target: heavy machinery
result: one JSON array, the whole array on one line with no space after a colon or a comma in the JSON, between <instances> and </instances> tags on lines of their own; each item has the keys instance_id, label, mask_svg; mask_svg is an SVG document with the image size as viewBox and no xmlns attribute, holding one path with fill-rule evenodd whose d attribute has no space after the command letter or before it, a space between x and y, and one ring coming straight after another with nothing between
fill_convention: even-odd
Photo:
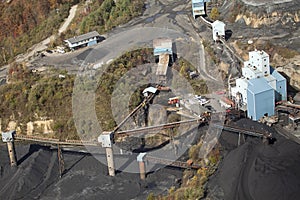
<instances>
[{"instance_id":1,"label":"heavy machinery","mask_svg":"<svg viewBox=\"0 0 300 200\"><path fill-rule=\"evenodd\" d=\"M179 103L180 99L179 97L171 97L173 98L169 98L168 103L169 104L175 104Z\"/></svg>"}]
</instances>

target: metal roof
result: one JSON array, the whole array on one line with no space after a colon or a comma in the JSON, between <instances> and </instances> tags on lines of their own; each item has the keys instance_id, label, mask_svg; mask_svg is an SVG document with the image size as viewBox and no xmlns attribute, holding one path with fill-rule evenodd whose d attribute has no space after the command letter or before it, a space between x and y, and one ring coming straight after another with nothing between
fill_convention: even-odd
<instances>
[{"instance_id":1,"label":"metal roof","mask_svg":"<svg viewBox=\"0 0 300 200\"><path fill-rule=\"evenodd\" d=\"M192 3L199 3L210 2L210 0L192 0Z\"/></svg>"},{"instance_id":2,"label":"metal roof","mask_svg":"<svg viewBox=\"0 0 300 200\"><path fill-rule=\"evenodd\" d=\"M250 51L249 54L249 59L250 57L249 61L253 60L251 58L252 55L256 55L255 54L260 56L261 57L269 57L269 56L265 51L261 50L259 50L255 49L254 51Z\"/></svg>"},{"instance_id":3,"label":"metal roof","mask_svg":"<svg viewBox=\"0 0 300 200\"><path fill-rule=\"evenodd\" d=\"M159 60L158 67L156 73L156 75L159 75L166 76L169 62L169 55L167 54L161 54L163 55L159 55Z\"/></svg>"},{"instance_id":4,"label":"metal roof","mask_svg":"<svg viewBox=\"0 0 300 200\"><path fill-rule=\"evenodd\" d=\"M172 40L170 39L155 39L154 41L153 39L154 55L157 55L165 53L172 54Z\"/></svg>"},{"instance_id":5,"label":"metal roof","mask_svg":"<svg viewBox=\"0 0 300 200\"><path fill-rule=\"evenodd\" d=\"M268 76L264 76L264 77L268 83L273 81L277 79L275 77L271 75L266 75Z\"/></svg>"},{"instance_id":6,"label":"metal roof","mask_svg":"<svg viewBox=\"0 0 300 200\"><path fill-rule=\"evenodd\" d=\"M270 67L270 71L272 76L278 81L285 81L286 80L279 72L274 69L275 68Z\"/></svg>"},{"instance_id":7,"label":"metal roof","mask_svg":"<svg viewBox=\"0 0 300 200\"><path fill-rule=\"evenodd\" d=\"M212 23L214 27L215 26L219 26L220 25L225 27L225 23L221 21L217 20Z\"/></svg>"},{"instance_id":8,"label":"metal roof","mask_svg":"<svg viewBox=\"0 0 300 200\"><path fill-rule=\"evenodd\" d=\"M100 37L99 33L97 31L93 31L82 35L76 36L72 38L67 39L67 41L69 41L71 43L75 43L86 40L92 38L96 37Z\"/></svg>"},{"instance_id":9,"label":"metal roof","mask_svg":"<svg viewBox=\"0 0 300 200\"><path fill-rule=\"evenodd\" d=\"M204 8L204 2L196 2L198 3L193 3L192 5L194 9L199 9L199 7L202 8Z\"/></svg>"},{"instance_id":10,"label":"metal roof","mask_svg":"<svg viewBox=\"0 0 300 200\"><path fill-rule=\"evenodd\" d=\"M149 88L144 89L142 93L150 92L151 93L156 93L157 89L158 88L151 87L147 87Z\"/></svg>"},{"instance_id":11,"label":"metal roof","mask_svg":"<svg viewBox=\"0 0 300 200\"><path fill-rule=\"evenodd\" d=\"M248 80L248 90L253 94L258 94L266 91L273 90L273 88L268 84L266 79L263 77L259 78L257 78Z\"/></svg>"},{"instance_id":12,"label":"metal roof","mask_svg":"<svg viewBox=\"0 0 300 200\"><path fill-rule=\"evenodd\" d=\"M9 142L14 140L14 134L16 133L15 130L13 130L6 132L2 132L2 141L5 142Z\"/></svg>"},{"instance_id":13,"label":"metal roof","mask_svg":"<svg viewBox=\"0 0 300 200\"><path fill-rule=\"evenodd\" d=\"M254 75L260 74L263 72L261 71L255 67L254 68L251 64L250 66L244 67L243 66L242 71L245 70L243 71L247 72L247 70L251 71L251 73L256 74Z\"/></svg>"}]
</instances>

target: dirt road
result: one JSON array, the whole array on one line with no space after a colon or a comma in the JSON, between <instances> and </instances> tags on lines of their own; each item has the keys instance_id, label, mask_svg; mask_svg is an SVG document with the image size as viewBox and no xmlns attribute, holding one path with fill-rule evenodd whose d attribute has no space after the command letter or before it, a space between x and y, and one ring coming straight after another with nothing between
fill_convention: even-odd
<instances>
[{"instance_id":1,"label":"dirt road","mask_svg":"<svg viewBox=\"0 0 300 200\"><path fill-rule=\"evenodd\" d=\"M78 5L73 5L75 6L72 6L69 12L69 16L68 17L59 29L58 31L59 35L63 32L67 30L67 28L72 21L75 16L77 9Z\"/></svg>"},{"instance_id":2,"label":"dirt road","mask_svg":"<svg viewBox=\"0 0 300 200\"><path fill-rule=\"evenodd\" d=\"M21 62L28 59L28 58L32 56L37 52L39 52L44 50L48 48L48 46L47 46L50 42L51 40L55 40L56 36L57 35L51 35L51 36L47 38L39 43L31 47L27 53L21 55L20 54L16 60L17 62ZM59 29L58 32L59 36L62 32L66 31L67 28L75 16L77 9L78 5L73 5L75 6L72 6L69 12L69 16L68 17Z\"/></svg>"},{"instance_id":3,"label":"dirt road","mask_svg":"<svg viewBox=\"0 0 300 200\"><path fill-rule=\"evenodd\" d=\"M36 52L39 52L44 50L48 48L48 44L49 44L51 40L55 40L56 36L55 35L51 35L51 36L47 38L39 43L34 45L30 48L27 51L27 53L18 55L16 58L17 63L18 62L22 62L33 56ZM75 6L72 6L69 12L69 16L68 17L59 29L58 31L58 35L65 31L75 16L77 9L78 5L73 5ZM4 65L6 66L1 67L0 74L0 84L6 81L1 81L6 79L5 78L7 73L7 70L9 65Z\"/></svg>"}]
</instances>

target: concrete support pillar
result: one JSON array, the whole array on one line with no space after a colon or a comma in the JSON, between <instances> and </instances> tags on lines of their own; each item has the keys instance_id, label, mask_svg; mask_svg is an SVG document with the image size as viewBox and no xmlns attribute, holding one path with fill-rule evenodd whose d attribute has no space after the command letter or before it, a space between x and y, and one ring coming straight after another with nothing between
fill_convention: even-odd
<instances>
[{"instance_id":1,"label":"concrete support pillar","mask_svg":"<svg viewBox=\"0 0 300 200\"><path fill-rule=\"evenodd\" d=\"M262 141L263 143L267 143L267 137L265 136L263 136Z\"/></svg>"},{"instance_id":2,"label":"concrete support pillar","mask_svg":"<svg viewBox=\"0 0 300 200\"><path fill-rule=\"evenodd\" d=\"M145 180L146 176L145 166L145 162L144 161L140 161L142 162L139 162L140 176L141 180Z\"/></svg>"},{"instance_id":3,"label":"concrete support pillar","mask_svg":"<svg viewBox=\"0 0 300 200\"><path fill-rule=\"evenodd\" d=\"M137 160L139 164L139 166L140 176L141 180L145 180L146 176L145 160L146 153L141 153L137 156Z\"/></svg>"},{"instance_id":4,"label":"concrete support pillar","mask_svg":"<svg viewBox=\"0 0 300 200\"><path fill-rule=\"evenodd\" d=\"M10 161L10 165L13 167L17 166L17 160L14 146L14 142L12 141L8 142L7 143L8 150Z\"/></svg>"},{"instance_id":5,"label":"concrete support pillar","mask_svg":"<svg viewBox=\"0 0 300 200\"><path fill-rule=\"evenodd\" d=\"M16 154L14 146L14 139L15 131L11 131L7 132L2 132L2 141L7 143L8 150L10 161L10 165L13 167L17 166L17 161Z\"/></svg>"},{"instance_id":6,"label":"concrete support pillar","mask_svg":"<svg viewBox=\"0 0 300 200\"><path fill-rule=\"evenodd\" d=\"M64 169L65 171L64 166L64 161L63 156L62 149L58 143L57 148L57 152L59 164L59 171L60 177L61 179L64 173Z\"/></svg>"},{"instance_id":7,"label":"concrete support pillar","mask_svg":"<svg viewBox=\"0 0 300 200\"><path fill-rule=\"evenodd\" d=\"M247 142L245 140L245 134L242 134L243 143Z\"/></svg>"},{"instance_id":8,"label":"concrete support pillar","mask_svg":"<svg viewBox=\"0 0 300 200\"><path fill-rule=\"evenodd\" d=\"M115 176L115 169L114 164L113 151L112 146L114 137L114 133L112 132L103 132L98 138L98 143L99 141L106 150L106 156L107 160L108 172L110 176Z\"/></svg>"},{"instance_id":9,"label":"concrete support pillar","mask_svg":"<svg viewBox=\"0 0 300 200\"><path fill-rule=\"evenodd\" d=\"M114 165L113 152L112 148L106 148L106 155L107 159L108 171L110 176L115 176L115 169Z\"/></svg>"}]
</instances>

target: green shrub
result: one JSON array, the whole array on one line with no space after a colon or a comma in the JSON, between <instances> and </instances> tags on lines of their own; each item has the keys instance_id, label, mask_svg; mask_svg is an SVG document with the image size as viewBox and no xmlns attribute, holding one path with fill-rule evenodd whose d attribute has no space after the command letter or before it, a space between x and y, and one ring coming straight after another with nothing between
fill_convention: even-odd
<instances>
[{"instance_id":1,"label":"green shrub","mask_svg":"<svg viewBox=\"0 0 300 200\"><path fill-rule=\"evenodd\" d=\"M147 200L155 200L155 197L153 193L152 192L147 196Z\"/></svg>"},{"instance_id":2,"label":"green shrub","mask_svg":"<svg viewBox=\"0 0 300 200\"><path fill-rule=\"evenodd\" d=\"M189 158L193 160L194 162L198 160L199 160L199 154L201 146L201 144L196 144L198 145L193 145L189 150Z\"/></svg>"},{"instance_id":3,"label":"green shrub","mask_svg":"<svg viewBox=\"0 0 300 200\"><path fill-rule=\"evenodd\" d=\"M209 16L210 18L210 19L214 20L214 21L219 19L220 14L218 8L214 7L213 7Z\"/></svg>"},{"instance_id":4,"label":"green shrub","mask_svg":"<svg viewBox=\"0 0 300 200\"><path fill-rule=\"evenodd\" d=\"M56 33L60 25L67 16L68 16L70 7L73 1L65 0L59 2L61 3L55 3L54 7L46 0L33 0L29 3L25 3L27 1L15 0L8 6L5 4L0 4L0 10L4 12L0 12L1 21L0 25L0 47L3 47L0 50L0 65L7 63L12 61L14 57L18 54L26 52L29 47ZM59 9L58 13L56 9ZM15 19L12 21L10 20Z\"/></svg>"}]
</instances>

